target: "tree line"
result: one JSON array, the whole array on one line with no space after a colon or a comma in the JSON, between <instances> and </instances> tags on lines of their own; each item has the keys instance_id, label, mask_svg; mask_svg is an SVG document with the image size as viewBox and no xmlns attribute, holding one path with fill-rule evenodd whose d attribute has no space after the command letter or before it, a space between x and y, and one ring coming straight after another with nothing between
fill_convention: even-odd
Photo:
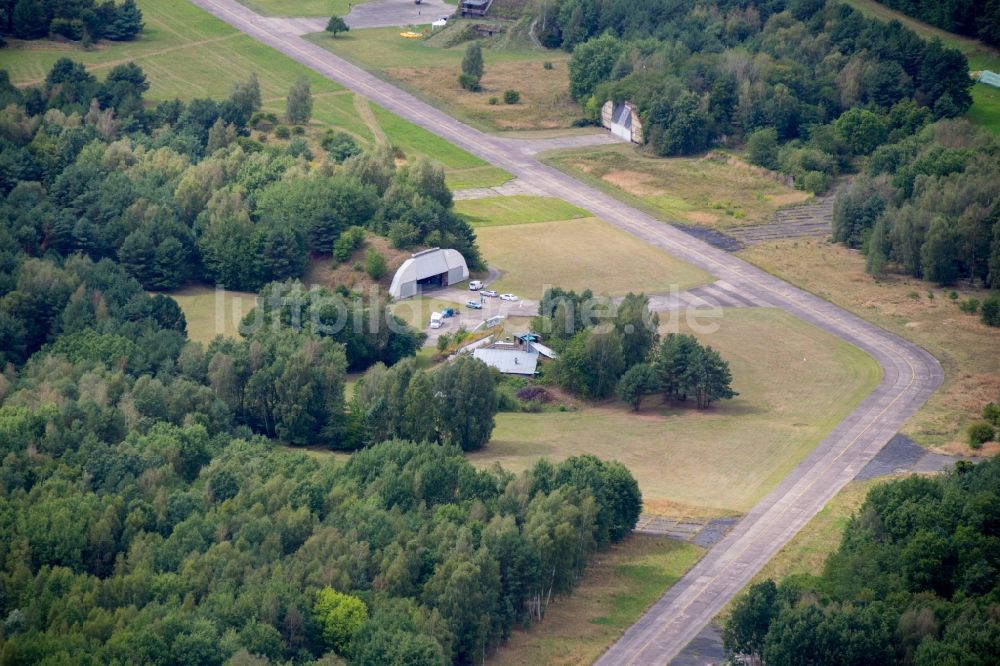
<instances>
[{"instance_id":1,"label":"tree line","mask_svg":"<svg viewBox=\"0 0 1000 666\"><path fill-rule=\"evenodd\" d=\"M20 39L33 40L55 35L74 41L82 41L86 46L101 38L117 41L133 40L143 30L142 14L134 0L103 0L99 2L92 0L3 0L0 4L0 33L11 35Z\"/></svg>"},{"instance_id":2,"label":"tree line","mask_svg":"<svg viewBox=\"0 0 1000 666\"><path fill-rule=\"evenodd\" d=\"M911 477L875 485L845 529L838 550L829 556L820 576L793 575L776 584L771 579L751 586L746 594L736 600L724 630L724 641L734 660L776 666L809 663L818 665L887 664L991 664L1000 652L1000 620L996 614L1000 577L1000 520L996 519L1000 498L1000 461L995 459L975 465L959 461L951 472L939 477Z\"/></svg>"},{"instance_id":3,"label":"tree line","mask_svg":"<svg viewBox=\"0 0 1000 666\"><path fill-rule=\"evenodd\" d=\"M1000 5L994 0L946 0L942 2L925 0L879 0L880 3L905 14L950 32L977 38L988 44L1000 47Z\"/></svg>"},{"instance_id":4,"label":"tree line","mask_svg":"<svg viewBox=\"0 0 1000 666\"><path fill-rule=\"evenodd\" d=\"M101 84L83 66L63 58L54 65L41 87L19 90L0 74L0 102L7 106L0 128L0 185L9 224L23 251L31 255L84 253L95 259L116 258L148 289L171 289L191 279L202 279L236 289L256 290L270 281L301 277L310 254L329 254L341 233L355 225L389 236L397 248L442 244L459 250L473 268L482 265L473 231L455 212L442 169L422 159L398 168L392 149L386 146L314 166L293 141L286 149L265 146L248 138L248 124L261 105L259 84L254 76L236 85L227 100L196 99L187 104L174 99L147 110L141 96L149 87L142 69L132 63L115 66Z\"/></svg>"},{"instance_id":5,"label":"tree line","mask_svg":"<svg viewBox=\"0 0 1000 666\"><path fill-rule=\"evenodd\" d=\"M648 298L642 294L629 294L616 304L609 299L595 298L589 289L580 293L555 287L547 289L539 305L539 313L533 323L533 329L547 333L560 357L545 369L545 377L570 392L591 399L603 399L616 395L638 412L644 397L660 392L664 400L683 402L692 397L698 409L708 408L712 402L737 396L731 385L732 379L728 364L711 346L702 346L693 335L670 333L661 341L658 330L658 316L649 310Z\"/></svg>"},{"instance_id":6,"label":"tree line","mask_svg":"<svg viewBox=\"0 0 1000 666\"><path fill-rule=\"evenodd\" d=\"M682 3L666 0L638 3L627 0L565 0L549 3L543 39L548 46L571 50L570 95L584 106L589 121L599 122L602 105L609 100L634 102L638 107L646 143L656 155L693 154L714 145L739 145L754 138L758 145L751 155L756 163L792 176L797 187L817 192L826 191L835 175L850 169L853 157L867 154L890 136L909 136L931 119L959 116L972 104L966 57L936 40L927 42L897 22L883 23L839 2L820 0L767 0L751 3L723 0Z\"/></svg>"},{"instance_id":7,"label":"tree line","mask_svg":"<svg viewBox=\"0 0 1000 666\"><path fill-rule=\"evenodd\" d=\"M995 137L964 122L952 121L936 123L915 136L881 147L872 154L866 169L836 201L833 218L833 239L865 252L867 271L877 278L894 269L947 287L962 279L1000 290L1000 161L996 156L1000 146Z\"/></svg>"}]
</instances>

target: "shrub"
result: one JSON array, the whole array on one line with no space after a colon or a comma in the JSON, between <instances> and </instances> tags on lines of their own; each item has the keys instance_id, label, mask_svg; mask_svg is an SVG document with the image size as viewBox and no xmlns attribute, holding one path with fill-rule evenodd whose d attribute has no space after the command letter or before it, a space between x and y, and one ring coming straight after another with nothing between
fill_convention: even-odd
<instances>
[{"instance_id":1,"label":"shrub","mask_svg":"<svg viewBox=\"0 0 1000 666\"><path fill-rule=\"evenodd\" d=\"M755 165L774 170L778 168L778 140L777 131L771 127L752 132L746 139L747 157L748 161Z\"/></svg>"},{"instance_id":2,"label":"shrub","mask_svg":"<svg viewBox=\"0 0 1000 666\"><path fill-rule=\"evenodd\" d=\"M250 126L260 131L267 132L271 130L277 125L278 121L277 117L274 113L266 112L255 112L249 122Z\"/></svg>"},{"instance_id":3,"label":"shrub","mask_svg":"<svg viewBox=\"0 0 1000 666\"><path fill-rule=\"evenodd\" d=\"M448 335L443 334L437 339L436 347L439 352L444 352L450 343L450 339Z\"/></svg>"},{"instance_id":4,"label":"shrub","mask_svg":"<svg viewBox=\"0 0 1000 666\"><path fill-rule=\"evenodd\" d=\"M474 92L478 92L481 90L480 79L474 75L462 73L459 77L459 83L462 88Z\"/></svg>"},{"instance_id":5,"label":"shrub","mask_svg":"<svg viewBox=\"0 0 1000 666\"><path fill-rule=\"evenodd\" d=\"M549 403L552 399L551 394L543 387L539 386L527 386L518 390L515 395L520 400L527 402Z\"/></svg>"},{"instance_id":6,"label":"shrub","mask_svg":"<svg viewBox=\"0 0 1000 666\"><path fill-rule=\"evenodd\" d=\"M948 298L953 301L957 301L959 297L958 293L953 290L948 294Z\"/></svg>"},{"instance_id":7,"label":"shrub","mask_svg":"<svg viewBox=\"0 0 1000 666\"><path fill-rule=\"evenodd\" d=\"M507 104L515 104L519 103L520 99L520 93L515 90L508 90L504 92L504 102Z\"/></svg>"},{"instance_id":8,"label":"shrub","mask_svg":"<svg viewBox=\"0 0 1000 666\"><path fill-rule=\"evenodd\" d=\"M383 255L373 248L369 248L365 254L365 271L372 280L378 280L386 274L387 270L387 262Z\"/></svg>"},{"instance_id":9,"label":"shrub","mask_svg":"<svg viewBox=\"0 0 1000 666\"><path fill-rule=\"evenodd\" d=\"M543 68L546 70L552 70L553 68L553 63L549 61L545 61L543 64Z\"/></svg>"},{"instance_id":10,"label":"shrub","mask_svg":"<svg viewBox=\"0 0 1000 666\"><path fill-rule=\"evenodd\" d=\"M365 238L365 233L362 227L354 226L342 232L338 238L334 243L332 251L334 261L338 263L345 261L349 258L354 251L361 247Z\"/></svg>"},{"instance_id":11,"label":"shrub","mask_svg":"<svg viewBox=\"0 0 1000 666\"><path fill-rule=\"evenodd\" d=\"M287 153L291 156L296 158L301 156L308 160L312 160L314 156L305 140L301 137L294 137L287 147Z\"/></svg>"},{"instance_id":12,"label":"shrub","mask_svg":"<svg viewBox=\"0 0 1000 666\"><path fill-rule=\"evenodd\" d=\"M339 163L353 156L362 152L361 149L352 137L344 132L336 132L328 130L321 141L321 145L324 150L328 151L330 158Z\"/></svg>"},{"instance_id":13,"label":"shrub","mask_svg":"<svg viewBox=\"0 0 1000 666\"><path fill-rule=\"evenodd\" d=\"M821 194L825 192L829 189L832 179L828 174L818 171L809 171L804 175L803 182L803 189L814 194Z\"/></svg>"},{"instance_id":14,"label":"shrub","mask_svg":"<svg viewBox=\"0 0 1000 666\"><path fill-rule=\"evenodd\" d=\"M1000 427L1000 405L991 402L984 407L982 415L985 420L988 421L994 425Z\"/></svg>"},{"instance_id":15,"label":"shrub","mask_svg":"<svg viewBox=\"0 0 1000 666\"><path fill-rule=\"evenodd\" d=\"M280 139L288 139L290 136L290 131L288 127L283 125L278 125L274 130L275 136Z\"/></svg>"},{"instance_id":16,"label":"shrub","mask_svg":"<svg viewBox=\"0 0 1000 666\"><path fill-rule=\"evenodd\" d=\"M496 96L493 96L489 98L489 104L492 105L497 105L499 100Z\"/></svg>"},{"instance_id":17,"label":"shrub","mask_svg":"<svg viewBox=\"0 0 1000 666\"><path fill-rule=\"evenodd\" d=\"M305 134L305 126L294 126L291 130L293 134L297 136L301 136Z\"/></svg>"},{"instance_id":18,"label":"shrub","mask_svg":"<svg viewBox=\"0 0 1000 666\"><path fill-rule=\"evenodd\" d=\"M1000 327L1000 296L994 294L983 300L981 307L981 319L984 324L994 327Z\"/></svg>"},{"instance_id":19,"label":"shrub","mask_svg":"<svg viewBox=\"0 0 1000 666\"><path fill-rule=\"evenodd\" d=\"M55 18L51 21L49 29L51 33L58 35L70 40L79 41L84 36L84 26L82 21L78 19Z\"/></svg>"},{"instance_id":20,"label":"shrub","mask_svg":"<svg viewBox=\"0 0 1000 666\"><path fill-rule=\"evenodd\" d=\"M985 443L993 440L996 433L993 425L987 421L986 420L976 421L969 425L967 432L969 446L975 449L979 449Z\"/></svg>"},{"instance_id":21,"label":"shrub","mask_svg":"<svg viewBox=\"0 0 1000 666\"><path fill-rule=\"evenodd\" d=\"M977 298L968 298L959 303L959 307L962 312L970 314L977 314L980 304Z\"/></svg>"}]
</instances>

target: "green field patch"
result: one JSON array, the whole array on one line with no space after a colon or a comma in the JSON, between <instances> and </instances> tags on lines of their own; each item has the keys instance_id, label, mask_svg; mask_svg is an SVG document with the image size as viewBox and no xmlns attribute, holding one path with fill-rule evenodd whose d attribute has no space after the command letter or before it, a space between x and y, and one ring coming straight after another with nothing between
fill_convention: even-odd
<instances>
[{"instance_id":1,"label":"green field patch","mask_svg":"<svg viewBox=\"0 0 1000 666\"><path fill-rule=\"evenodd\" d=\"M700 324L719 324L716 333L695 333L701 342L716 349L730 364L737 398L713 404L709 410L699 410L665 404L651 396L638 414L615 402L586 406L577 411L532 414L500 413L491 442L481 451L470 455L478 467L498 463L515 472L528 468L542 457L558 460L583 453L621 461L636 476L645 501L663 500L685 505L711 508L720 514L746 512L789 473L881 380L881 369L871 357L843 341L780 310L767 308L726 308L719 319L699 319ZM661 314L661 323L681 331L691 330L683 315Z\"/></svg>"},{"instance_id":2,"label":"green field patch","mask_svg":"<svg viewBox=\"0 0 1000 666\"><path fill-rule=\"evenodd\" d=\"M504 226L563 220L588 217L590 213L554 197L543 197L523 195L501 196L456 201L455 208L473 227Z\"/></svg>"},{"instance_id":3,"label":"green field patch","mask_svg":"<svg viewBox=\"0 0 1000 666\"><path fill-rule=\"evenodd\" d=\"M184 313L187 324L188 337L194 341L207 344L218 335L239 338L238 326L243 317L253 309L256 303L257 294L213 288L205 286L193 286L168 293L178 304Z\"/></svg>"},{"instance_id":4,"label":"green field patch","mask_svg":"<svg viewBox=\"0 0 1000 666\"><path fill-rule=\"evenodd\" d=\"M486 262L502 271L502 277L491 285L495 290L512 292L524 298L540 298L546 287L555 285L579 291L589 288L611 295L624 295L630 291L652 293L665 292L673 286L683 290L712 280L709 274L596 218L577 219L517 225L513 227L486 226L476 229L479 246Z\"/></svg>"},{"instance_id":5,"label":"green field patch","mask_svg":"<svg viewBox=\"0 0 1000 666\"><path fill-rule=\"evenodd\" d=\"M972 94L974 102L967 115L972 122L996 133L1000 134L1000 89L994 88L978 82L972 89Z\"/></svg>"},{"instance_id":6,"label":"green field patch","mask_svg":"<svg viewBox=\"0 0 1000 666\"><path fill-rule=\"evenodd\" d=\"M263 16L294 17L316 17L343 16L349 13L351 0L237 0L243 5ZM362 4L365 0L357 0L352 3L356 5Z\"/></svg>"},{"instance_id":7,"label":"green field patch","mask_svg":"<svg viewBox=\"0 0 1000 666\"><path fill-rule=\"evenodd\" d=\"M391 142L408 154L413 153L424 155L450 168L458 169L488 166L485 161L448 142L444 139L390 112L372 102L371 107L374 117Z\"/></svg>"},{"instance_id":8,"label":"green field patch","mask_svg":"<svg viewBox=\"0 0 1000 666\"><path fill-rule=\"evenodd\" d=\"M512 174L498 167L490 166L484 166L458 170L446 169L446 183L450 189L455 190L474 188L488 188L502 185L513 178Z\"/></svg>"}]
</instances>

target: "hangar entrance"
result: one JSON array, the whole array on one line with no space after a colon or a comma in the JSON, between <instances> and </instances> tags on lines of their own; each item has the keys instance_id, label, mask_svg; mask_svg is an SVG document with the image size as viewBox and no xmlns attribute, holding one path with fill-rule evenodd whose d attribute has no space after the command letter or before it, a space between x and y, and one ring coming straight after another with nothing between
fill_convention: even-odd
<instances>
[{"instance_id":1,"label":"hangar entrance","mask_svg":"<svg viewBox=\"0 0 1000 666\"><path fill-rule=\"evenodd\" d=\"M441 274L434 275L420 279L416 283L423 288L440 288L448 286L448 273L439 273Z\"/></svg>"},{"instance_id":2,"label":"hangar entrance","mask_svg":"<svg viewBox=\"0 0 1000 666\"><path fill-rule=\"evenodd\" d=\"M468 279L469 275L466 263L461 254L453 249L433 248L414 254L402 264L393 277L389 292L394 299L406 298L418 295L421 290L452 286Z\"/></svg>"}]
</instances>

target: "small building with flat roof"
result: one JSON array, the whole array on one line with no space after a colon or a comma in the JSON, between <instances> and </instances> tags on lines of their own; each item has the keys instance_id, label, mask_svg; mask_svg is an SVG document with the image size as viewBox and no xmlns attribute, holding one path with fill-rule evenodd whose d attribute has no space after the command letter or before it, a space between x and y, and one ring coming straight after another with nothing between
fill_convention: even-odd
<instances>
[{"instance_id":1,"label":"small building with flat roof","mask_svg":"<svg viewBox=\"0 0 1000 666\"><path fill-rule=\"evenodd\" d=\"M519 350L515 348L503 348L492 347L473 350L473 357L483 362L488 366L497 369L500 373L532 376L536 374L537 368L538 354Z\"/></svg>"},{"instance_id":2,"label":"small building with flat roof","mask_svg":"<svg viewBox=\"0 0 1000 666\"><path fill-rule=\"evenodd\" d=\"M395 299L403 299L418 295L425 289L445 287L468 280L469 273L465 259L457 250L451 249L432 248L421 252L415 253L401 265L394 275L389 290L390 295Z\"/></svg>"}]
</instances>

